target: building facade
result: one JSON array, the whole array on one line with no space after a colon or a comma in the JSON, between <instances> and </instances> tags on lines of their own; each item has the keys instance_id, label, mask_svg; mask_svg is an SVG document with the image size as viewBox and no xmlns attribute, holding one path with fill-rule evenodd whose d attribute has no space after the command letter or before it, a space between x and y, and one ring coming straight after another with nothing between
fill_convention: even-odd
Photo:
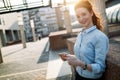
<instances>
[{"instance_id":1,"label":"building facade","mask_svg":"<svg viewBox=\"0 0 120 80\"><path fill-rule=\"evenodd\" d=\"M56 8L45 7L43 8L39 8L26 11L24 11L22 12L23 16L24 25L26 37L27 39L32 36L32 32L30 22L30 20L34 20L35 31L36 35L41 34L42 36L46 36L51 32L58 31L59 29L58 21L57 16L59 15L56 15ZM63 25L63 20L61 24ZM60 15L62 15L61 13Z\"/></svg>"},{"instance_id":2,"label":"building facade","mask_svg":"<svg viewBox=\"0 0 120 80\"><path fill-rule=\"evenodd\" d=\"M20 36L19 32L20 34L20 29L18 25L17 14L18 13L10 13L8 14L4 14L0 15L0 34L3 47L4 46L14 41L15 42L20 40Z\"/></svg>"},{"instance_id":3,"label":"building facade","mask_svg":"<svg viewBox=\"0 0 120 80\"><path fill-rule=\"evenodd\" d=\"M47 27L49 32L58 31L57 17L56 14L55 8L45 7L47 8L41 8L39 9L40 19L43 26L44 27L48 26Z\"/></svg>"}]
</instances>

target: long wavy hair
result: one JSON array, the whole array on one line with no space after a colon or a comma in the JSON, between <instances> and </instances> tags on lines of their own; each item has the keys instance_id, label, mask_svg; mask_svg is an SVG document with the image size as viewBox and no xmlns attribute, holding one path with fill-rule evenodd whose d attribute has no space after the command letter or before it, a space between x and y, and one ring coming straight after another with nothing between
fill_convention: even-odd
<instances>
[{"instance_id":1,"label":"long wavy hair","mask_svg":"<svg viewBox=\"0 0 120 80\"><path fill-rule=\"evenodd\" d=\"M75 10L82 7L86 8L89 12L93 12L92 20L94 25L96 25L97 29L101 30L102 32L103 30L103 28L100 23L100 18L96 16L93 10L92 9L92 5L86 0L82 0L78 2L77 2L74 8Z\"/></svg>"}]
</instances>

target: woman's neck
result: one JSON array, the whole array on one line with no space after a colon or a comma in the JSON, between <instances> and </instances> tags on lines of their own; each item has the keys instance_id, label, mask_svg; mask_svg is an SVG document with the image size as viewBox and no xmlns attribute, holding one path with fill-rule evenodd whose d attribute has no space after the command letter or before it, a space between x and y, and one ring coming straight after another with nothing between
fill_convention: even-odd
<instances>
[{"instance_id":1,"label":"woman's neck","mask_svg":"<svg viewBox=\"0 0 120 80\"><path fill-rule=\"evenodd\" d=\"M93 27L91 26L94 26L94 24L92 23L87 26L83 28L86 29Z\"/></svg>"}]
</instances>

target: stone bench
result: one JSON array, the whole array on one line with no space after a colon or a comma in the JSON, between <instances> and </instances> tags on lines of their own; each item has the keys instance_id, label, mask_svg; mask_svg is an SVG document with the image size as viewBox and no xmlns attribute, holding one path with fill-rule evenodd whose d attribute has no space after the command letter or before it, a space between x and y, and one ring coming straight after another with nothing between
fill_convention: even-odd
<instances>
[{"instance_id":1,"label":"stone bench","mask_svg":"<svg viewBox=\"0 0 120 80\"><path fill-rule=\"evenodd\" d=\"M67 48L66 39L68 38L77 36L77 35L81 30L81 28L77 29L73 29L71 34L68 34L66 30L54 32L51 32L49 36L50 45L50 49L55 50Z\"/></svg>"}]
</instances>

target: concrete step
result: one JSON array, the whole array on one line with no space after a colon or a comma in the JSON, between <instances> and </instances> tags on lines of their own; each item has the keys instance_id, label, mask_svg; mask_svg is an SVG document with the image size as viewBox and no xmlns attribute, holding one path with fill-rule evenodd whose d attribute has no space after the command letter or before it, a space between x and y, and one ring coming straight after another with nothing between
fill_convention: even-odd
<instances>
[{"instance_id":1,"label":"concrete step","mask_svg":"<svg viewBox=\"0 0 120 80\"><path fill-rule=\"evenodd\" d=\"M53 51L50 51L49 54L49 59L47 71L46 80L71 80L72 72L71 73L71 68L67 62L65 60L65 62L61 60L57 52Z\"/></svg>"}]
</instances>

